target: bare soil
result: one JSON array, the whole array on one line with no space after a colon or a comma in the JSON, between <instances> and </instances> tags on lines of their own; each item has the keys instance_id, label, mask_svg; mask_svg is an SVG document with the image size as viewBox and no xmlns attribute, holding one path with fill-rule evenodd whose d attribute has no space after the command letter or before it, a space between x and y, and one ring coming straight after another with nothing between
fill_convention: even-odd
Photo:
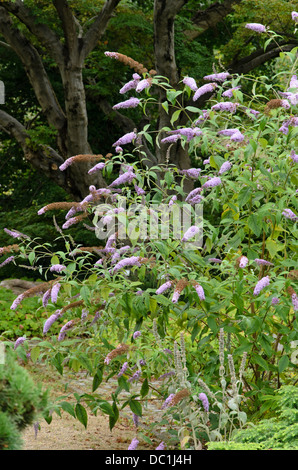
<instances>
[{"instance_id":1,"label":"bare soil","mask_svg":"<svg viewBox=\"0 0 298 470\"><path fill-rule=\"evenodd\" d=\"M86 430L81 423L66 412L62 410L60 418L56 413L53 414L51 423L49 424L41 417L38 421L40 429L35 433L34 426L29 426L23 433L23 450L127 450L129 445L133 438L137 436L137 431L134 426L132 418L132 413L128 412L121 417L110 432L109 425L109 420L107 415L99 414L95 416L88 410L88 422ZM35 365L27 369L36 383L42 382L43 388L49 390L52 399L65 394L65 383L68 383L68 391L80 393L84 392L91 393L91 378L82 373L78 375L78 380L69 383L67 377L61 377L55 370L49 369L45 366L39 366ZM100 389L100 393L105 395L104 399L108 399L113 384L105 383ZM137 450L149 450L155 448L142 441L138 437L139 443ZM157 446L161 440L154 440ZM148 416L143 419L150 419Z\"/></svg>"}]
</instances>

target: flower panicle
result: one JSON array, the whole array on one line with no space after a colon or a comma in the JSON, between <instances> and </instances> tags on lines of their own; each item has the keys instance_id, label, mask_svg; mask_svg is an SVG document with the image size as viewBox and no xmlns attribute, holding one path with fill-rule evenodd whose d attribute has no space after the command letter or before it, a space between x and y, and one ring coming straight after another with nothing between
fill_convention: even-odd
<instances>
[{"instance_id":1,"label":"flower panicle","mask_svg":"<svg viewBox=\"0 0 298 470\"><path fill-rule=\"evenodd\" d=\"M15 299L10 308L14 311L16 309L20 302L26 298L33 296L37 294L42 294L46 291L47 291L52 282L50 281L48 282L44 282L37 285L29 289L22 293Z\"/></svg>"},{"instance_id":2,"label":"flower panicle","mask_svg":"<svg viewBox=\"0 0 298 470\"><path fill-rule=\"evenodd\" d=\"M127 353L129 349L129 346L125 344L121 343L114 349L108 353L104 361L105 364L109 364L112 359L120 355Z\"/></svg>"},{"instance_id":3,"label":"flower panicle","mask_svg":"<svg viewBox=\"0 0 298 470\"><path fill-rule=\"evenodd\" d=\"M68 158L64 161L64 163L59 166L60 171L64 171L66 169L71 165L76 162L89 161L99 160L105 157L102 156L104 155L98 154L99 155L91 154L77 154L79 155L72 156Z\"/></svg>"},{"instance_id":4,"label":"flower panicle","mask_svg":"<svg viewBox=\"0 0 298 470\"><path fill-rule=\"evenodd\" d=\"M153 69L148 72L148 69L141 63L122 53L106 51L104 54L106 55L104 56L110 57L117 60L125 65L127 65L131 68L135 70L135 72L136 72L141 75L147 73L151 76L155 75L156 71Z\"/></svg>"},{"instance_id":5,"label":"flower panicle","mask_svg":"<svg viewBox=\"0 0 298 470\"><path fill-rule=\"evenodd\" d=\"M20 246L17 244L11 244L13 245L9 245L2 247L0 247L0 255L13 252L18 252L20 250Z\"/></svg>"}]
</instances>

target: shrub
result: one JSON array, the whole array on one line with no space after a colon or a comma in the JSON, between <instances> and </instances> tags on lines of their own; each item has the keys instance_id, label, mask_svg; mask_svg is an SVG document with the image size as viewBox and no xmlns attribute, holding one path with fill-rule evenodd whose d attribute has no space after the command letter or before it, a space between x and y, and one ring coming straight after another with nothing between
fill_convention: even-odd
<instances>
[{"instance_id":1,"label":"shrub","mask_svg":"<svg viewBox=\"0 0 298 470\"><path fill-rule=\"evenodd\" d=\"M41 386L36 386L26 370L17 363L16 356L9 347L5 354L5 362L0 364L0 450L19 450L22 446L21 432L37 418L39 413L45 411L47 404L47 394L41 390Z\"/></svg>"},{"instance_id":2,"label":"shrub","mask_svg":"<svg viewBox=\"0 0 298 470\"><path fill-rule=\"evenodd\" d=\"M61 406L87 426L87 415L84 405L108 415L112 430L122 409L129 407L136 421L143 415L142 402L156 400L161 408L166 399L171 408L164 418L175 445L184 448L200 448L207 439L228 439L235 428L247 425L247 416L257 419L262 397L284 385L294 383L297 366L292 347L297 339L297 193L297 156L295 152L297 136L296 98L298 83L293 71L297 63L297 49L287 54L291 63L286 94L289 99L276 99L264 103L255 90L252 98L243 94L239 87L246 77L231 76L224 72L207 77L212 82L199 88L191 77L185 77L181 90L174 90L165 78L156 76L140 81L146 89L144 98L128 101L146 106L158 104L153 90L161 86L168 99L161 105L171 116L172 128L165 128L160 145L179 144L187 149L197 167L182 171L168 163L146 169L142 163L146 156L135 132L125 134L114 144L116 156L112 154L100 161L95 155L93 171L102 171L108 179L120 168L119 176L106 188L90 187L90 193L81 204L68 202L44 206L37 214L64 209L68 211L60 231L66 249L53 252L44 244L50 266L39 268L46 281L37 289L31 289L15 299L11 307L15 312L26 298L39 294L40 307L49 313L42 332L49 338L32 347L30 341L24 343L34 361L46 357L62 375L65 366L76 373L82 367L93 376L92 393L76 395L74 405L62 401ZM96 246L79 246L64 232L91 214L99 240ZM21 242L12 250L24 257L34 266L38 266L42 245L17 233L11 234ZM195 101L199 95L210 91L214 92L208 111L180 104L191 97ZM102 381L113 377L116 382L111 403L95 394ZM186 127L174 128L177 118L184 113L189 120ZM64 170L86 156L70 157L59 169ZM185 179L194 179L194 189L187 195L184 190ZM152 145L152 136L148 124L140 134ZM208 393L210 400L210 423L205 408ZM181 214L188 220L189 226L178 225ZM122 149L133 142L136 146L130 153ZM129 398L123 396L122 391L129 392ZM226 335L225 348L221 341Z\"/></svg>"},{"instance_id":3,"label":"shrub","mask_svg":"<svg viewBox=\"0 0 298 470\"><path fill-rule=\"evenodd\" d=\"M275 407L277 404L276 416L269 419L264 419L259 423L246 429L236 432L229 442L211 443L207 446L209 450L298 450L298 391L296 386L288 386L284 385L274 395Z\"/></svg>"}]
</instances>

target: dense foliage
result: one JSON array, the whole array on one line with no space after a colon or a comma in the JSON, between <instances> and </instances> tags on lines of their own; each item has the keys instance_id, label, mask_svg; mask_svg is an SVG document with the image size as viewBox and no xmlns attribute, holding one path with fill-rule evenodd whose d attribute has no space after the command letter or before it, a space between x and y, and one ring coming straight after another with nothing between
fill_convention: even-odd
<instances>
[{"instance_id":1,"label":"dense foliage","mask_svg":"<svg viewBox=\"0 0 298 470\"><path fill-rule=\"evenodd\" d=\"M3 356L0 366L0 450L20 450L22 447L22 441L21 432L35 420L39 419L39 414L46 410L47 402L47 393L42 391L40 385L38 388L24 368L17 364L16 355L8 348L5 354L5 361L3 361Z\"/></svg>"}]
</instances>

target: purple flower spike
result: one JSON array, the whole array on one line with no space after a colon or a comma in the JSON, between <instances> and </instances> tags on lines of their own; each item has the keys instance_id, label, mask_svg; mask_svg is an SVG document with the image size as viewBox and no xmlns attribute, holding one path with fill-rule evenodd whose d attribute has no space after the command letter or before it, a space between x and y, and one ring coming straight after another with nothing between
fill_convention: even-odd
<instances>
[{"instance_id":1,"label":"purple flower spike","mask_svg":"<svg viewBox=\"0 0 298 470\"><path fill-rule=\"evenodd\" d=\"M207 413L209 410L209 402L207 397L205 393L200 393L198 397L199 399L202 403L204 409Z\"/></svg>"},{"instance_id":2,"label":"purple flower spike","mask_svg":"<svg viewBox=\"0 0 298 470\"><path fill-rule=\"evenodd\" d=\"M59 309L56 313L51 315L46 321L44 325L43 332L43 334L46 334L54 322L59 318L61 314Z\"/></svg>"},{"instance_id":3,"label":"purple flower spike","mask_svg":"<svg viewBox=\"0 0 298 470\"><path fill-rule=\"evenodd\" d=\"M133 339L135 339L141 335L141 332L139 331L135 331L133 335Z\"/></svg>"},{"instance_id":4,"label":"purple flower spike","mask_svg":"<svg viewBox=\"0 0 298 470\"><path fill-rule=\"evenodd\" d=\"M213 187L217 186L221 184L221 179L218 177L214 177L212 178L205 183L204 182L203 188Z\"/></svg>"},{"instance_id":5,"label":"purple flower spike","mask_svg":"<svg viewBox=\"0 0 298 470\"><path fill-rule=\"evenodd\" d=\"M265 276L259 281L258 282L255 287L253 292L255 296L259 294L265 287L269 285L270 281L270 280L269 276Z\"/></svg>"},{"instance_id":6,"label":"purple flower spike","mask_svg":"<svg viewBox=\"0 0 298 470\"><path fill-rule=\"evenodd\" d=\"M140 267L141 265L139 261L139 257L135 256L131 256L133 257L123 259L116 264L113 271L115 272L125 267L130 266L136 266Z\"/></svg>"},{"instance_id":7,"label":"purple flower spike","mask_svg":"<svg viewBox=\"0 0 298 470\"><path fill-rule=\"evenodd\" d=\"M263 24L257 23L247 23L245 27L246 28L259 33L263 33L266 32L266 28Z\"/></svg>"},{"instance_id":8,"label":"purple flower spike","mask_svg":"<svg viewBox=\"0 0 298 470\"><path fill-rule=\"evenodd\" d=\"M58 341L62 341L65 338L66 332L74 326L74 322L75 321L71 320L65 324L61 329L59 333L58 340Z\"/></svg>"},{"instance_id":9,"label":"purple flower spike","mask_svg":"<svg viewBox=\"0 0 298 470\"><path fill-rule=\"evenodd\" d=\"M282 213L282 215L283 215L288 219L293 220L297 220L298 218L298 217L293 211L289 209L285 209Z\"/></svg>"},{"instance_id":10,"label":"purple flower spike","mask_svg":"<svg viewBox=\"0 0 298 470\"><path fill-rule=\"evenodd\" d=\"M131 143L137 136L135 132L131 132L124 135L113 144L112 146L115 147Z\"/></svg>"},{"instance_id":11,"label":"purple flower spike","mask_svg":"<svg viewBox=\"0 0 298 470\"><path fill-rule=\"evenodd\" d=\"M171 393L173 394L170 394L164 402L162 406L162 409L167 408L169 405L170 407L171 402L175 395L176 394Z\"/></svg>"},{"instance_id":12,"label":"purple flower spike","mask_svg":"<svg viewBox=\"0 0 298 470\"><path fill-rule=\"evenodd\" d=\"M92 174L98 171L100 171L104 168L105 164L104 162L101 162L97 164L88 171L88 174Z\"/></svg>"},{"instance_id":13,"label":"purple flower spike","mask_svg":"<svg viewBox=\"0 0 298 470\"><path fill-rule=\"evenodd\" d=\"M224 162L221 166L219 171L219 175L220 175L228 171L229 171L232 166L232 164L228 161Z\"/></svg>"},{"instance_id":14,"label":"purple flower spike","mask_svg":"<svg viewBox=\"0 0 298 470\"><path fill-rule=\"evenodd\" d=\"M194 237L200 230L200 228L196 226L191 226L185 233L182 238L182 242L188 241L189 239Z\"/></svg>"},{"instance_id":15,"label":"purple flower spike","mask_svg":"<svg viewBox=\"0 0 298 470\"><path fill-rule=\"evenodd\" d=\"M51 265L50 271L53 272L57 272L59 273L66 269L66 266L65 265L57 264L52 266Z\"/></svg>"},{"instance_id":16,"label":"purple flower spike","mask_svg":"<svg viewBox=\"0 0 298 470\"><path fill-rule=\"evenodd\" d=\"M128 367L128 362L124 362L124 363L120 371L117 375L117 377L121 377L126 371Z\"/></svg>"},{"instance_id":17,"label":"purple flower spike","mask_svg":"<svg viewBox=\"0 0 298 470\"><path fill-rule=\"evenodd\" d=\"M239 107L239 103L227 102L221 102L214 105L211 108L211 109L217 111L227 111L233 113L235 113L237 108L238 105Z\"/></svg>"},{"instance_id":18,"label":"purple flower spike","mask_svg":"<svg viewBox=\"0 0 298 470\"><path fill-rule=\"evenodd\" d=\"M13 256L11 256L9 257L3 261L0 265L0 269L1 268L6 265L13 261L15 257Z\"/></svg>"},{"instance_id":19,"label":"purple flower spike","mask_svg":"<svg viewBox=\"0 0 298 470\"><path fill-rule=\"evenodd\" d=\"M298 309L298 297L296 293L293 293L291 297L292 301L292 304L295 311L297 311Z\"/></svg>"},{"instance_id":20,"label":"purple flower spike","mask_svg":"<svg viewBox=\"0 0 298 470\"><path fill-rule=\"evenodd\" d=\"M181 173L186 175L191 178L196 179L199 177L201 170L202 169L196 168L192 168L185 170L181 170Z\"/></svg>"},{"instance_id":21,"label":"purple flower spike","mask_svg":"<svg viewBox=\"0 0 298 470\"><path fill-rule=\"evenodd\" d=\"M190 90L196 91L198 88L195 80L191 77L186 77L183 79L183 83L188 86L188 87L192 89Z\"/></svg>"},{"instance_id":22,"label":"purple flower spike","mask_svg":"<svg viewBox=\"0 0 298 470\"><path fill-rule=\"evenodd\" d=\"M165 448L165 443L162 441L156 448L155 450L164 450Z\"/></svg>"},{"instance_id":23,"label":"purple flower spike","mask_svg":"<svg viewBox=\"0 0 298 470\"><path fill-rule=\"evenodd\" d=\"M136 174L131 171L127 171L127 172L120 175L117 179L112 182L109 186L110 187L118 186L122 184L131 183L134 178L136 178Z\"/></svg>"},{"instance_id":24,"label":"purple flower spike","mask_svg":"<svg viewBox=\"0 0 298 470\"><path fill-rule=\"evenodd\" d=\"M203 80L214 81L218 82L216 81L222 82L226 80L226 79L230 77L230 74L226 72L220 72L222 73L217 73L205 76Z\"/></svg>"},{"instance_id":25,"label":"purple flower spike","mask_svg":"<svg viewBox=\"0 0 298 470\"><path fill-rule=\"evenodd\" d=\"M140 80L136 87L136 92L140 92L147 88L149 88L151 85L151 80L147 79L142 79L144 80Z\"/></svg>"},{"instance_id":26,"label":"purple flower spike","mask_svg":"<svg viewBox=\"0 0 298 470\"><path fill-rule=\"evenodd\" d=\"M15 340L14 349L15 349L22 344L23 344L26 339L25 337L21 337L17 338L16 342Z\"/></svg>"},{"instance_id":27,"label":"purple flower spike","mask_svg":"<svg viewBox=\"0 0 298 470\"><path fill-rule=\"evenodd\" d=\"M136 438L132 438L134 439L132 440L130 446L129 444L128 450L136 450L137 446L138 446L139 442Z\"/></svg>"},{"instance_id":28,"label":"purple flower spike","mask_svg":"<svg viewBox=\"0 0 298 470\"><path fill-rule=\"evenodd\" d=\"M113 106L113 109L116 110L121 109L134 108L138 106L140 102L140 101L138 98L132 97L130 99L123 101Z\"/></svg>"},{"instance_id":29,"label":"purple flower spike","mask_svg":"<svg viewBox=\"0 0 298 470\"><path fill-rule=\"evenodd\" d=\"M58 302L57 301L58 295L61 285L60 283L56 283L56 285L55 283L51 290L51 301L54 303Z\"/></svg>"},{"instance_id":30,"label":"purple flower spike","mask_svg":"<svg viewBox=\"0 0 298 470\"><path fill-rule=\"evenodd\" d=\"M223 92L222 96L225 97L232 98L233 96L233 92L241 88L240 86L236 86L236 87L231 88L227 90L224 92Z\"/></svg>"},{"instance_id":31,"label":"purple flower spike","mask_svg":"<svg viewBox=\"0 0 298 470\"><path fill-rule=\"evenodd\" d=\"M262 259L260 259L256 258L255 260L254 258L254 262L255 262L259 265L273 266L273 263L270 262L266 260Z\"/></svg>"},{"instance_id":32,"label":"purple flower spike","mask_svg":"<svg viewBox=\"0 0 298 470\"><path fill-rule=\"evenodd\" d=\"M292 160L294 163L298 163L298 154L296 154L294 150L292 150L290 156Z\"/></svg>"},{"instance_id":33,"label":"purple flower spike","mask_svg":"<svg viewBox=\"0 0 298 470\"><path fill-rule=\"evenodd\" d=\"M168 281L163 284L156 290L156 294L158 295L163 293L164 292L172 286L172 281Z\"/></svg>"},{"instance_id":34,"label":"purple flower spike","mask_svg":"<svg viewBox=\"0 0 298 470\"><path fill-rule=\"evenodd\" d=\"M292 20L296 22L298 22L298 13L295 11L294 10L291 14Z\"/></svg>"},{"instance_id":35,"label":"purple flower spike","mask_svg":"<svg viewBox=\"0 0 298 470\"><path fill-rule=\"evenodd\" d=\"M215 83L208 83L198 88L193 97L193 101L195 101L203 95L208 93L212 93L214 90L218 85Z\"/></svg>"},{"instance_id":36,"label":"purple flower spike","mask_svg":"<svg viewBox=\"0 0 298 470\"><path fill-rule=\"evenodd\" d=\"M205 300L205 295L204 290L202 286L198 284L195 284L194 287L200 299L201 300Z\"/></svg>"},{"instance_id":37,"label":"purple flower spike","mask_svg":"<svg viewBox=\"0 0 298 470\"><path fill-rule=\"evenodd\" d=\"M242 255L239 261L239 267L242 268L246 267L246 264L247 266L249 260L248 259L247 257L243 256Z\"/></svg>"}]
</instances>

